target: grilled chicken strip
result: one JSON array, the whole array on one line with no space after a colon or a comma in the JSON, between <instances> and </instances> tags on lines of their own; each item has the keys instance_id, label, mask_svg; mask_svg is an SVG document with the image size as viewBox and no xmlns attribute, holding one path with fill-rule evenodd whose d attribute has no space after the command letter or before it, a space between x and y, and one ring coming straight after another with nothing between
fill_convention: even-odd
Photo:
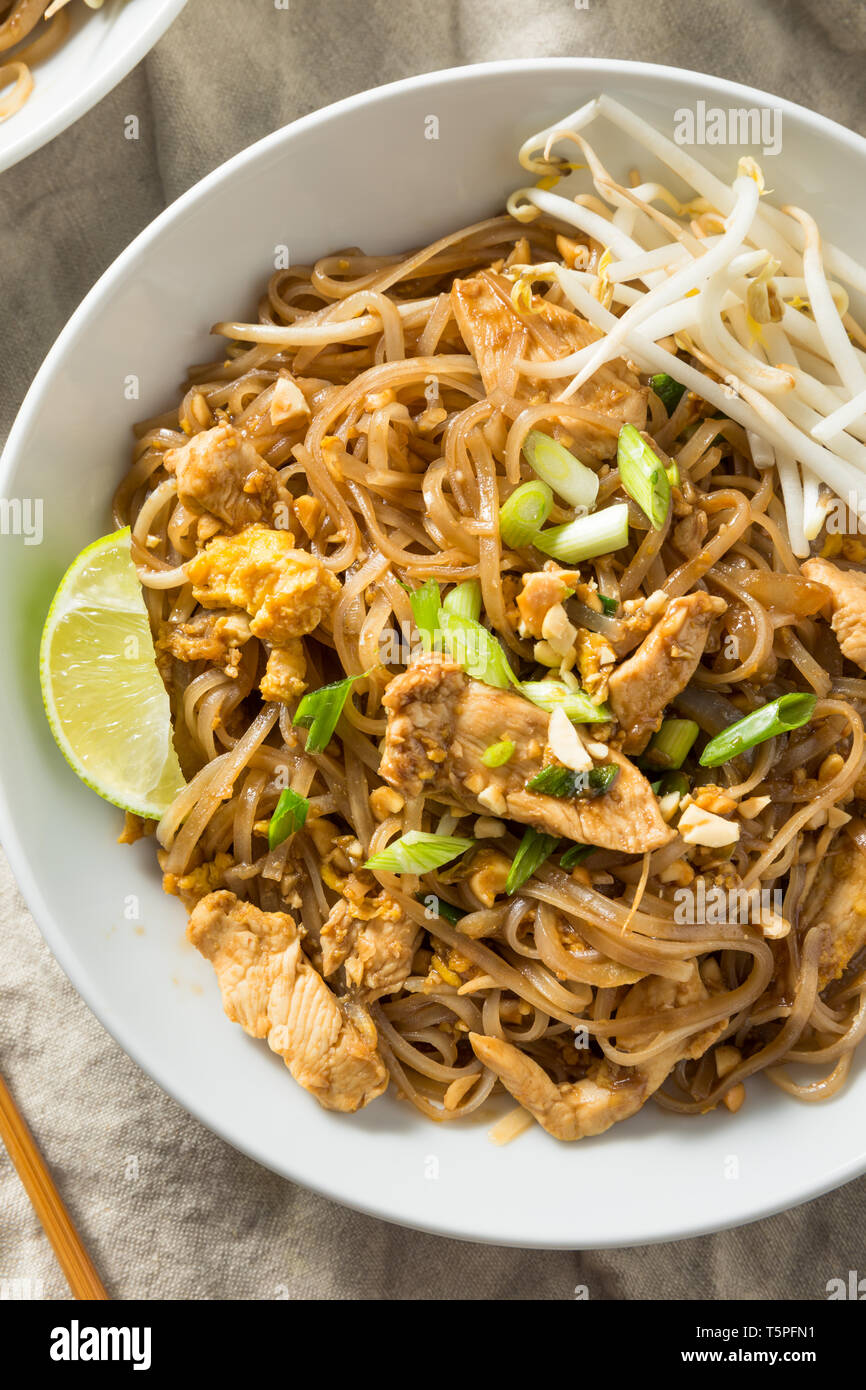
<instances>
[{"instance_id":1,"label":"grilled chicken strip","mask_svg":"<svg viewBox=\"0 0 866 1390\"><path fill-rule=\"evenodd\" d=\"M727 606L724 600L700 591L673 600L635 653L618 667L609 679L608 698L615 717L626 732L625 752L642 753L653 733L661 726L664 709L688 684L702 656L712 622Z\"/></svg>"},{"instance_id":2,"label":"grilled chicken strip","mask_svg":"<svg viewBox=\"0 0 866 1390\"><path fill-rule=\"evenodd\" d=\"M519 821L549 834L635 855L667 844L675 834L663 821L655 797L645 777L612 747L602 761L619 765L619 775L609 791L593 799L558 798L526 790L526 783L542 769L550 715L524 698L468 678L456 663L428 656L391 681L382 699L389 717L380 775L408 797L425 791L478 814L498 815ZM505 766L488 769L481 760L486 748L506 737L514 742L516 752Z\"/></svg>"},{"instance_id":3,"label":"grilled chicken strip","mask_svg":"<svg viewBox=\"0 0 866 1390\"><path fill-rule=\"evenodd\" d=\"M222 424L192 436L186 445L166 451L165 470L176 475L179 500L194 512L209 514L234 531L263 520L276 525L281 517L291 518L291 497L281 482L279 475L230 424Z\"/></svg>"},{"instance_id":4,"label":"grilled chicken strip","mask_svg":"<svg viewBox=\"0 0 866 1390\"><path fill-rule=\"evenodd\" d=\"M866 574L859 571L841 569L826 560L817 557L806 561L801 567L802 573L807 580L824 585L831 591L831 626L839 642L843 654L866 671Z\"/></svg>"},{"instance_id":5,"label":"grilled chicken strip","mask_svg":"<svg viewBox=\"0 0 866 1390\"><path fill-rule=\"evenodd\" d=\"M842 975L852 959L866 944L866 855L849 836L842 838L843 848L825 859L805 903L803 926L826 924L827 937L819 959L819 991Z\"/></svg>"},{"instance_id":6,"label":"grilled chicken strip","mask_svg":"<svg viewBox=\"0 0 866 1390\"><path fill-rule=\"evenodd\" d=\"M477 363L488 395L500 388L534 401L548 399L560 389L557 380L522 375L514 382L506 380L516 359L548 362L567 355L601 338L601 332L574 312L537 297L531 315L521 315L510 299L512 283L488 270L463 280L454 280L451 291L451 301L459 331ZM626 421L642 429L646 421L647 391L621 358L601 367L573 398L573 404L584 408L581 418L568 425L578 439L582 457L603 460L615 455L619 429Z\"/></svg>"},{"instance_id":7,"label":"grilled chicken strip","mask_svg":"<svg viewBox=\"0 0 866 1390\"><path fill-rule=\"evenodd\" d=\"M339 900L333 907L321 931L324 976L328 979L341 969L345 986L363 992L368 999L397 990L409 974L420 931L418 925L406 916L401 907L384 889L379 889L372 875L363 871L348 877Z\"/></svg>"},{"instance_id":8,"label":"grilled chicken strip","mask_svg":"<svg viewBox=\"0 0 866 1390\"><path fill-rule=\"evenodd\" d=\"M697 1059L722 1034L724 1021L666 1048L642 1065L631 1068L615 1065L604 1059L592 1059L586 1077L575 1083L555 1084L541 1066L525 1052L499 1038L470 1033L468 1038L478 1059L496 1073L508 1091L553 1136L566 1142L600 1134L616 1123L636 1113L665 1080L677 1062L684 1058ZM695 963L691 977L683 983L650 977L631 987L617 1011L618 1019L646 1015L655 1018L669 1010L699 1004L709 997ZM651 1043L655 1030L652 1022L638 1035L630 1036L628 1046L635 1050Z\"/></svg>"},{"instance_id":9,"label":"grilled chicken strip","mask_svg":"<svg viewBox=\"0 0 866 1390\"><path fill-rule=\"evenodd\" d=\"M254 1038L266 1038L271 1049L282 1057L297 1082L311 1092L324 1108L352 1113L384 1093L389 1076L376 1047L376 1031L369 1017L358 1009L351 1019L302 951L297 926L290 914L280 912L266 913L223 889L202 899L190 916L187 933L189 940L214 966L227 1016Z\"/></svg>"}]
</instances>

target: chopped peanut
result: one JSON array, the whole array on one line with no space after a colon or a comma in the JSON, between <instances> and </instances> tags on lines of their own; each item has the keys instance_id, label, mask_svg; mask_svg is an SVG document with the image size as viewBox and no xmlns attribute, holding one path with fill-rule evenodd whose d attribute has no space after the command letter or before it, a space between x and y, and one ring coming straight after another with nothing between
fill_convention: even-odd
<instances>
[{"instance_id":1,"label":"chopped peanut","mask_svg":"<svg viewBox=\"0 0 866 1390\"><path fill-rule=\"evenodd\" d=\"M323 508L319 500L309 494L303 494L294 501L294 510L300 523L307 535L311 538L315 535L319 527L323 513Z\"/></svg>"},{"instance_id":2,"label":"chopped peanut","mask_svg":"<svg viewBox=\"0 0 866 1390\"><path fill-rule=\"evenodd\" d=\"M822 762L818 772L818 781L824 783L833 779L842 769L844 765L844 760L840 754L834 752L828 755Z\"/></svg>"},{"instance_id":3,"label":"chopped peanut","mask_svg":"<svg viewBox=\"0 0 866 1390\"><path fill-rule=\"evenodd\" d=\"M739 1083L728 1091L723 1098L723 1102L728 1110L735 1114L740 1109L745 1099L746 1092L743 1084Z\"/></svg>"},{"instance_id":4,"label":"chopped peanut","mask_svg":"<svg viewBox=\"0 0 866 1390\"><path fill-rule=\"evenodd\" d=\"M721 1078L727 1075L737 1066L741 1059L741 1053L736 1047L729 1045L724 1045L717 1048L714 1053L717 1075Z\"/></svg>"},{"instance_id":5,"label":"chopped peanut","mask_svg":"<svg viewBox=\"0 0 866 1390\"><path fill-rule=\"evenodd\" d=\"M403 796L393 788L386 786L381 786L374 789L369 796L370 808L377 821L383 821L390 816L399 814L405 805Z\"/></svg>"},{"instance_id":6,"label":"chopped peanut","mask_svg":"<svg viewBox=\"0 0 866 1390\"><path fill-rule=\"evenodd\" d=\"M486 849L480 851L475 857L472 870L468 878L469 887L475 896L487 907L492 907L496 897L504 891L511 867L511 861L498 851Z\"/></svg>"},{"instance_id":7,"label":"chopped peanut","mask_svg":"<svg viewBox=\"0 0 866 1390\"><path fill-rule=\"evenodd\" d=\"M700 809L721 816L727 815L736 809L736 801L714 786L707 786L696 792L694 798L694 804Z\"/></svg>"}]
</instances>

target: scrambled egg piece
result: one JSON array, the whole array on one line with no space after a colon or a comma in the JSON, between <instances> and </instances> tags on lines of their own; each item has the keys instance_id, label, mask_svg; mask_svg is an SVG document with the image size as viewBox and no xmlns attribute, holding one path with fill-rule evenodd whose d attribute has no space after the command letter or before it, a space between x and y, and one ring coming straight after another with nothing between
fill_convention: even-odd
<instances>
[{"instance_id":1,"label":"scrambled egg piece","mask_svg":"<svg viewBox=\"0 0 866 1390\"><path fill-rule=\"evenodd\" d=\"M260 684L260 691L265 701L282 701L287 702L301 695L305 689L306 659L302 643L299 638L291 638L284 647L273 648L269 655L265 672Z\"/></svg>"},{"instance_id":2,"label":"scrambled egg piece","mask_svg":"<svg viewBox=\"0 0 866 1390\"><path fill-rule=\"evenodd\" d=\"M331 616L340 587L339 582L316 556L293 548L292 537L285 532L254 524L232 536L217 536L187 564L187 572L193 584L194 597L205 607L232 607L244 609L251 617L250 628L254 635L276 646L286 646L290 640L311 632Z\"/></svg>"},{"instance_id":3,"label":"scrambled egg piece","mask_svg":"<svg viewBox=\"0 0 866 1390\"><path fill-rule=\"evenodd\" d=\"M178 896L189 906L194 905L209 894L222 886L225 871L234 863L233 857L225 852L218 852L212 860L206 861L182 876L172 875L163 875L164 890L171 895Z\"/></svg>"}]
</instances>

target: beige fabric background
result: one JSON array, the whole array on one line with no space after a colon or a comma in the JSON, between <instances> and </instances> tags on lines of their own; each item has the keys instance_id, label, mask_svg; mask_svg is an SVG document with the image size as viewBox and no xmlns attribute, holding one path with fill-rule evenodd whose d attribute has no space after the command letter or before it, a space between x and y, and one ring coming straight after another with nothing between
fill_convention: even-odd
<instances>
[{"instance_id":1,"label":"beige fabric background","mask_svg":"<svg viewBox=\"0 0 866 1390\"><path fill-rule=\"evenodd\" d=\"M594 0L583 11L570 0L290 0L287 14L269 0L190 0L184 13L154 51L101 105L46 148L0 177L0 439L4 436L42 358L83 294L136 233L191 184L244 146L282 124L346 95L414 73L474 61L530 55L599 55L674 64L753 82L864 131L863 71L866 60L866 5L860 0ZM866 1178L807 1206L743 1230L666 1246L598 1253L512 1251L405 1232L309 1194L245 1159L193 1121L125 1056L79 999L46 949L0 855L0 1064L35 1132L114 1298L567 1299L584 1283L592 1298L822 1298L828 1278L862 1267ZM0 1149L0 1277L40 1280L47 1298L67 1298L67 1289L5 1154ZM123 119L132 112L141 118L140 142L123 139Z\"/></svg>"}]
</instances>

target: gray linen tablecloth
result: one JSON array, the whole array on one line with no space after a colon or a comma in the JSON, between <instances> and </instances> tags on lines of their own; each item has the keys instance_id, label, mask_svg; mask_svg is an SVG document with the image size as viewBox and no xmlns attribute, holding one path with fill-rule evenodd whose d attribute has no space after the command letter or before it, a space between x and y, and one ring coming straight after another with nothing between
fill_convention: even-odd
<instances>
[{"instance_id":1,"label":"gray linen tablecloth","mask_svg":"<svg viewBox=\"0 0 866 1390\"><path fill-rule=\"evenodd\" d=\"M39 364L77 303L108 264L158 212L207 172L257 138L309 111L372 86L438 67L519 56L597 55L679 65L753 83L863 130L866 7L860 0L590 0L587 10L562 0L290 0L289 14L275 13L274 0L193 0L144 62L92 112L42 150L0 177L0 437L4 437ZM105 1033L50 956L0 855L0 1061L114 1298L571 1298L576 1284L587 1284L591 1298L822 1298L827 1280L862 1266L866 1178L795 1211L743 1229L672 1245L599 1253L513 1251L408 1232L341 1208L267 1172L210 1134L157 1088ZM4 1151L0 1150L0 1297L5 1279L31 1279L47 1298L67 1298L67 1288ZM140 141L123 139L124 116L140 117ZM130 1155L138 1157L138 1180L128 1179Z\"/></svg>"}]
</instances>

